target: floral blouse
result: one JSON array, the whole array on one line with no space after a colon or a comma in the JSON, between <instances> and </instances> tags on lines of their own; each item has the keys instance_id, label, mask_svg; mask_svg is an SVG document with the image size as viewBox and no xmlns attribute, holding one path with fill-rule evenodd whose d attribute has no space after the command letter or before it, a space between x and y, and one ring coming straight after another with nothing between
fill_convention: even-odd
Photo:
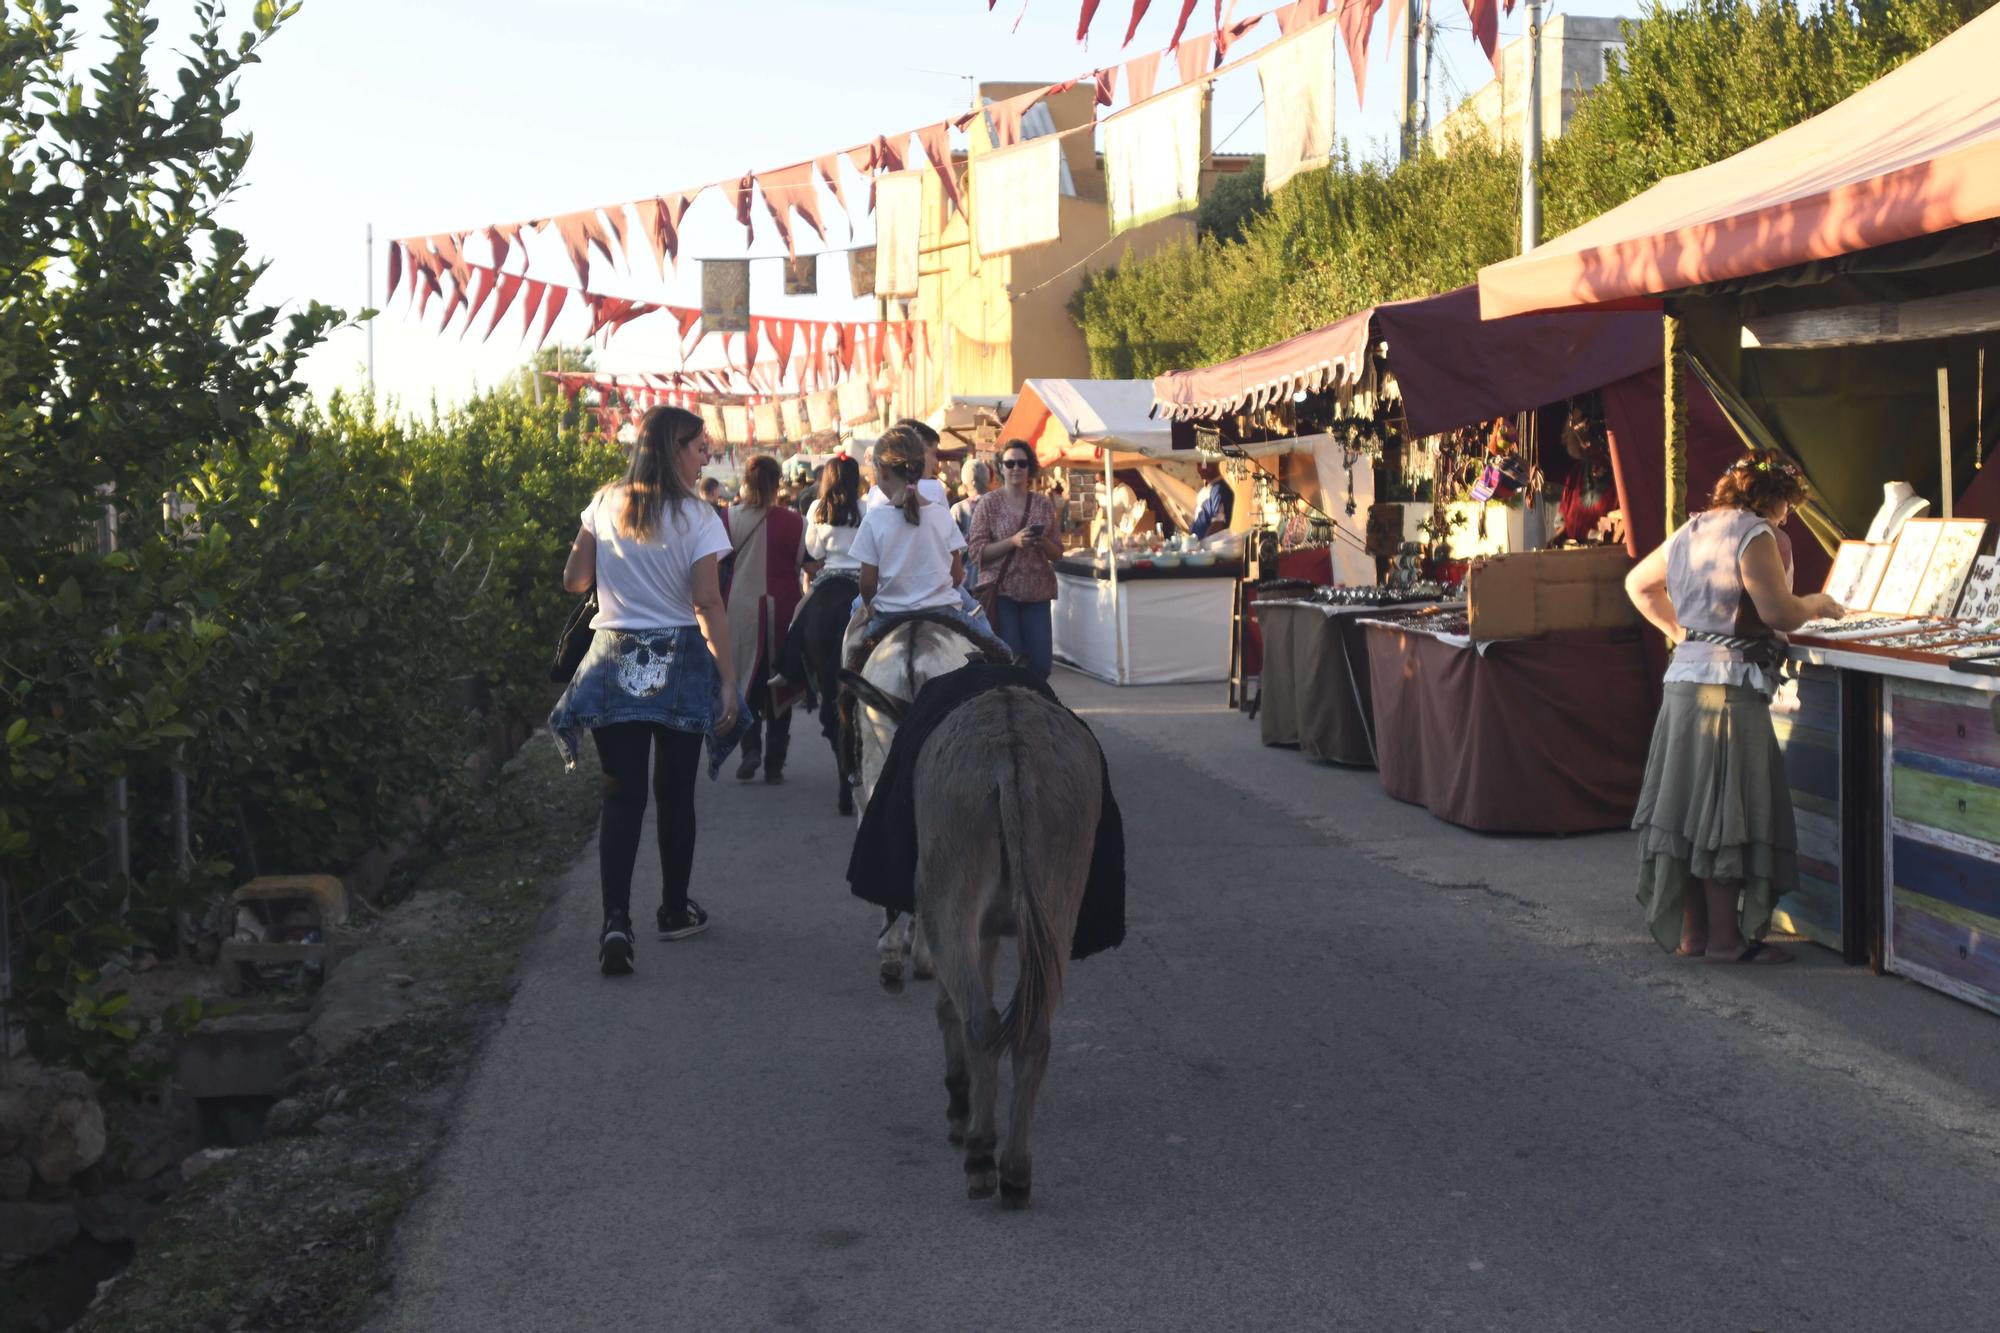
<instances>
[{"instance_id":1,"label":"floral blouse","mask_svg":"<svg viewBox=\"0 0 2000 1333\"><path fill-rule=\"evenodd\" d=\"M1057 532L1057 518L1051 499L1037 491L1027 494L1025 506L1001 488L981 497L974 509L966 546L976 556L990 543L1007 538L1028 525L1042 523L1046 535ZM1055 573L1043 547L1032 542L1020 550L989 559L979 558L979 587L984 588L1000 578L999 595L1018 602L1053 601L1057 591Z\"/></svg>"}]
</instances>

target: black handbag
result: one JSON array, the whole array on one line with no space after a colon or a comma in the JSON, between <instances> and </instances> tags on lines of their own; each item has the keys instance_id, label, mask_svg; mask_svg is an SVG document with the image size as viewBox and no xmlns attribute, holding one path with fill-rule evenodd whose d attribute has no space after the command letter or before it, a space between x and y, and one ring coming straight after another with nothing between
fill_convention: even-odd
<instances>
[{"instance_id":1,"label":"black handbag","mask_svg":"<svg viewBox=\"0 0 2000 1333\"><path fill-rule=\"evenodd\" d=\"M559 637L548 675L552 683L568 685L591 646L594 632L589 625L600 607L594 584L569 615Z\"/></svg>"}]
</instances>

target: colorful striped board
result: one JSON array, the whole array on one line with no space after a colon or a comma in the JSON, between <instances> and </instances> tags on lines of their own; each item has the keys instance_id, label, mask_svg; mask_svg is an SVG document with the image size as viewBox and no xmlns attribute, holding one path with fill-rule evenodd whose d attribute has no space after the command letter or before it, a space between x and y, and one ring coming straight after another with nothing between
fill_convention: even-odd
<instances>
[{"instance_id":1,"label":"colorful striped board","mask_svg":"<svg viewBox=\"0 0 2000 1333\"><path fill-rule=\"evenodd\" d=\"M1842 946L1843 894L1841 814L1840 678L1837 669L1804 665L1797 679L1785 682L1772 699L1772 724L1783 755L1798 828L1800 889L1780 899L1773 923L1777 929L1791 932L1838 951Z\"/></svg>"},{"instance_id":2,"label":"colorful striped board","mask_svg":"<svg viewBox=\"0 0 2000 1333\"><path fill-rule=\"evenodd\" d=\"M1891 682L1886 702L1887 783L1890 824L1887 837L1889 969L2000 1013L2000 722L1990 692L1900 680Z\"/></svg>"}]
</instances>

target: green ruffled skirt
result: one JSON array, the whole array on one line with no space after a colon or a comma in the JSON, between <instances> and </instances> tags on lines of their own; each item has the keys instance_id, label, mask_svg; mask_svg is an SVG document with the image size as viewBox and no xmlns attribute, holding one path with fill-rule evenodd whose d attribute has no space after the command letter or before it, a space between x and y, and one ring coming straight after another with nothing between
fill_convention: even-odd
<instances>
[{"instance_id":1,"label":"green ruffled skirt","mask_svg":"<svg viewBox=\"0 0 2000 1333\"><path fill-rule=\"evenodd\" d=\"M1691 880L1734 881L1741 885L1737 923L1744 939L1757 940L1767 931L1778 899L1798 888L1796 827L1787 778L1764 695L1746 687L1672 682L1666 683L1633 826L1640 834L1638 896L1654 938L1668 951L1677 948L1681 937L1684 896Z\"/></svg>"}]
</instances>

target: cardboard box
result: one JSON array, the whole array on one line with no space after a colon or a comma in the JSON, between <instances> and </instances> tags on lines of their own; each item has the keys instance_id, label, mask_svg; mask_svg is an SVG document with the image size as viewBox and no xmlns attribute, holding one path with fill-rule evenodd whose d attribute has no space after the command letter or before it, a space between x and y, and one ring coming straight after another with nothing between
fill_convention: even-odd
<instances>
[{"instance_id":1,"label":"cardboard box","mask_svg":"<svg viewBox=\"0 0 2000 1333\"><path fill-rule=\"evenodd\" d=\"M1623 580L1634 562L1622 546L1514 553L1475 559L1466 578L1470 638L1477 641L1527 637L1562 630L1626 627L1638 623L1637 613L1624 593Z\"/></svg>"}]
</instances>

